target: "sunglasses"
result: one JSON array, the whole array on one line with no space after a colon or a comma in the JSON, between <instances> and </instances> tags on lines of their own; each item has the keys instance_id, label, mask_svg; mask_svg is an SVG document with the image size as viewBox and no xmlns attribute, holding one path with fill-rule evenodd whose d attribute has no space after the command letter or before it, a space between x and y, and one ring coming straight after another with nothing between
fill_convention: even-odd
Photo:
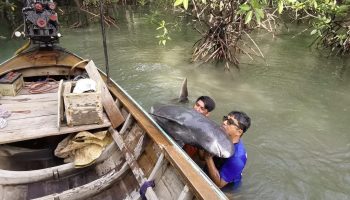
<instances>
[{"instance_id":1,"label":"sunglasses","mask_svg":"<svg viewBox=\"0 0 350 200\"><path fill-rule=\"evenodd\" d=\"M241 129L239 125L235 123L233 119L231 119L227 116L223 116L223 121L227 121L228 126L229 125L233 125L240 129Z\"/></svg>"}]
</instances>

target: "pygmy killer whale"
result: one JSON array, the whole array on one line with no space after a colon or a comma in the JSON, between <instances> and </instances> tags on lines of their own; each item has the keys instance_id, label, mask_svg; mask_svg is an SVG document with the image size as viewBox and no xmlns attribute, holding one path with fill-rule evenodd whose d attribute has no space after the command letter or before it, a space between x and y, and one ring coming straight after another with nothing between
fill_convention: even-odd
<instances>
[{"instance_id":1,"label":"pygmy killer whale","mask_svg":"<svg viewBox=\"0 0 350 200\"><path fill-rule=\"evenodd\" d=\"M156 106L153 106L151 110L151 114L155 120L163 130L175 140L181 147L185 144L188 144L199 147L205 150L213 155L220 157L227 158L234 154L234 150L232 142L229 139L227 135L221 127L213 121L196 111L192 109L180 106L174 105L160 105Z\"/></svg>"}]
</instances>

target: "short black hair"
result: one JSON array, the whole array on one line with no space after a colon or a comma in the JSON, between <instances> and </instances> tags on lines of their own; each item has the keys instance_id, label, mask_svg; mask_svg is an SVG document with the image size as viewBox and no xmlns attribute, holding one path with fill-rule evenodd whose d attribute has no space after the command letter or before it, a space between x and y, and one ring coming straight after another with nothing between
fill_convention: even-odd
<instances>
[{"instance_id":1,"label":"short black hair","mask_svg":"<svg viewBox=\"0 0 350 200\"><path fill-rule=\"evenodd\" d=\"M209 110L207 111L210 112L215 109L215 103L213 99L211 97L207 96L200 96L196 101L197 103L200 99L204 104L205 109Z\"/></svg>"},{"instance_id":2,"label":"short black hair","mask_svg":"<svg viewBox=\"0 0 350 200\"><path fill-rule=\"evenodd\" d=\"M238 121L239 128L241 128L242 129L243 133L247 131L251 124L251 120L249 116L244 112L238 111L232 111L227 115L232 116Z\"/></svg>"}]
</instances>

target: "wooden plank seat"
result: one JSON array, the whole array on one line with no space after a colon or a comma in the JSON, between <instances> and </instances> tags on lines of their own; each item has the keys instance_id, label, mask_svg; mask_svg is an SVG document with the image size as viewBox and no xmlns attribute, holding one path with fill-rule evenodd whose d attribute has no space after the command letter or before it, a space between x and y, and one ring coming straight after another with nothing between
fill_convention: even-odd
<instances>
[{"instance_id":1,"label":"wooden plank seat","mask_svg":"<svg viewBox=\"0 0 350 200\"><path fill-rule=\"evenodd\" d=\"M108 127L112 124L104 113L103 117L103 124L96 124L77 126L69 127L63 123L60 129L57 128L57 124L58 112L57 108L58 104L57 93L45 93L43 94L19 95L14 97L4 96L0 98L0 108L8 110L12 112L11 116L7 120L8 125L0 130L0 144L2 144L32 139L64 134L100 128Z\"/></svg>"}]
</instances>

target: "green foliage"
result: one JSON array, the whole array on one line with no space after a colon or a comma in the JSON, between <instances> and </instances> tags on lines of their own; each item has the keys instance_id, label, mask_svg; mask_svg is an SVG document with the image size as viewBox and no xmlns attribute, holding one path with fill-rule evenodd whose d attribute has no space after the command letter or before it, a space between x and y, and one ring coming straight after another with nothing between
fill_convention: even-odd
<instances>
[{"instance_id":1,"label":"green foliage","mask_svg":"<svg viewBox=\"0 0 350 200\"><path fill-rule=\"evenodd\" d=\"M188 10L186 9L188 9L189 0L177 0L174 2L174 6L176 6L183 5L184 9Z\"/></svg>"},{"instance_id":2,"label":"green foliage","mask_svg":"<svg viewBox=\"0 0 350 200\"><path fill-rule=\"evenodd\" d=\"M155 37L159 39L159 45L163 45L164 46L166 44L167 40L171 40L170 36L169 38L169 33L167 28L166 27L167 24L166 24L164 20L162 20L159 24L159 26L155 29L162 32Z\"/></svg>"},{"instance_id":3,"label":"green foliage","mask_svg":"<svg viewBox=\"0 0 350 200\"><path fill-rule=\"evenodd\" d=\"M170 17L169 12L173 12L174 6L173 7L174 1L172 0L154 0L149 4L148 9L150 9L150 13L145 15L150 24L154 25L158 28L156 28L157 33L156 37L158 40L159 45L164 45L168 42L167 41L171 40L170 33L174 31L177 31L181 29L181 24L183 24L184 17L180 16L183 14L177 15L174 12Z\"/></svg>"},{"instance_id":4,"label":"green foliage","mask_svg":"<svg viewBox=\"0 0 350 200\"><path fill-rule=\"evenodd\" d=\"M16 6L13 2L1 0L0 3L0 12L3 13L10 11L10 12L14 12L16 8Z\"/></svg>"},{"instance_id":5,"label":"green foliage","mask_svg":"<svg viewBox=\"0 0 350 200\"><path fill-rule=\"evenodd\" d=\"M0 0L0 19L2 15L3 16L4 16L7 22L11 27L15 27L17 23L19 17L20 14L21 16L20 9L17 9L17 4L21 4L22 2L18 0L11 0L13 1L8 0L4 1L5 0ZM16 19L17 17L17 21Z\"/></svg>"},{"instance_id":6,"label":"green foliage","mask_svg":"<svg viewBox=\"0 0 350 200\"><path fill-rule=\"evenodd\" d=\"M83 1L83 6L86 7L95 7L99 6L99 0L83 0L82 3ZM116 3L120 1L118 0L103 0L103 3L106 4Z\"/></svg>"},{"instance_id":7,"label":"green foliage","mask_svg":"<svg viewBox=\"0 0 350 200\"><path fill-rule=\"evenodd\" d=\"M140 6L144 6L148 3L147 0L137 0L137 2Z\"/></svg>"},{"instance_id":8,"label":"green foliage","mask_svg":"<svg viewBox=\"0 0 350 200\"><path fill-rule=\"evenodd\" d=\"M307 20L311 25L310 34L316 37L313 43L319 48L326 49L330 50L336 54L346 54L350 53L350 35L348 22L350 17L349 15L350 11L350 1L348 0L343 1L339 0L296 0L292 1L290 0L287 5L289 10L295 13L295 19L305 21Z\"/></svg>"},{"instance_id":9,"label":"green foliage","mask_svg":"<svg viewBox=\"0 0 350 200\"><path fill-rule=\"evenodd\" d=\"M319 48L324 48L329 49L337 54L345 54L350 53L350 28L349 24L350 16L350 0L241 0L237 1L221 0L198 0L190 1L192 5L188 6L188 0L175 0L173 5L187 10L190 8L193 10L186 12L192 14L196 20L202 24L206 24L209 28L209 33L206 34L200 33L205 36L201 39L210 38L214 44L206 43L196 43L207 49L206 51L200 51L198 45L194 53L195 59L204 59L207 61L211 59L227 60L235 64L239 64L236 56L230 61L230 56L242 52L249 55L247 51L243 49L242 44L245 45L243 35L247 35L257 49L259 49L255 42L250 38L249 33L258 28L263 28L268 31L274 32L276 25L276 20L282 15L290 16L296 21L310 24L310 34L314 36L315 40L314 44ZM225 35L218 34L220 28L225 31ZM225 43L222 47L218 44L225 39ZM222 52L222 50L229 51L228 55ZM218 54L222 56L216 57L212 54ZM201 57L195 52L201 52ZM221 49L216 52L218 45ZM213 35L213 30L214 31L218 35ZM234 31L229 34L229 30ZM219 36L220 40L216 40Z\"/></svg>"},{"instance_id":10,"label":"green foliage","mask_svg":"<svg viewBox=\"0 0 350 200\"><path fill-rule=\"evenodd\" d=\"M99 0L83 0L83 6L86 7L92 6L95 7L99 5Z\"/></svg>"},{"instance_id":11,"label":"green foliage","mask_svg":"<svg viewBox=\"0 0 350 200\"><path fill-rule=\"evenodd\" d=\"M251 10L247 12L245 18L245 22L243 23L248 24L251 20L253 15L253 11Z\"/></svg>"}]
</instances>

